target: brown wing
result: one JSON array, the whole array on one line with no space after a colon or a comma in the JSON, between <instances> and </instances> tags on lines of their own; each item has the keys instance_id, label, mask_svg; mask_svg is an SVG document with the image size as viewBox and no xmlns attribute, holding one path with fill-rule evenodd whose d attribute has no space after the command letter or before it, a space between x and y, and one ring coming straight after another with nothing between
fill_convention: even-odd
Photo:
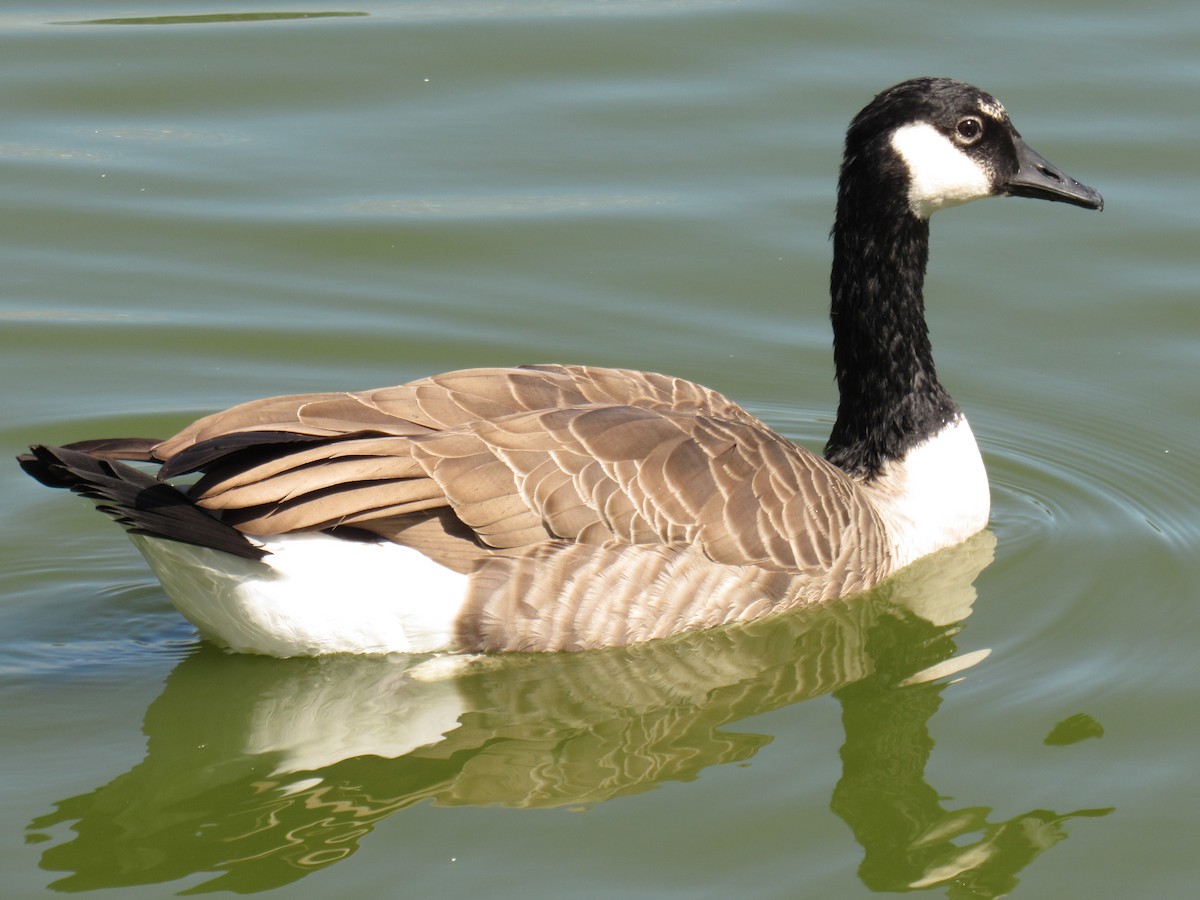
<instances>
[{"instance_id":1,"label":"brown wing","mask_svg":"<svg viewBox=\"0 0 1200 900\"><path fill-rule=\"evenodd\" d=\"M557 409L599 403L711 415L735 420L758 421L721 394L685 380L646 372L577 366L548 365L501 369L469 369L432 376L395 387L352 393L329 393L285 396L252 401L201 419L157 447L157 457L166 461L202 442L246 432L285 432L317 438L367 432L377 434L410 435L498 418L520 412Z\"/></svg>"},{"instance_id":2,"label":"brown wing","mask_svg":"<svg viewBox=\"0 0 1200 900\"><path fill-rule=\"evenodd\" d=\"M853 481L823 460L783 439L724 397L689 382L649 374L558 366L451 373L393 388L359 394L314 395L258 401L200 421L154 450L173 473L200 459L206 473L192 490L200 503L247 533L262 534L352 526L413 545L466 572L478 557L525 552L547 542L589 545L649 545L696 548L714 563L804 573L853 590L886 568L887 555L878 518Z\"/></svg>"}]
</instances>

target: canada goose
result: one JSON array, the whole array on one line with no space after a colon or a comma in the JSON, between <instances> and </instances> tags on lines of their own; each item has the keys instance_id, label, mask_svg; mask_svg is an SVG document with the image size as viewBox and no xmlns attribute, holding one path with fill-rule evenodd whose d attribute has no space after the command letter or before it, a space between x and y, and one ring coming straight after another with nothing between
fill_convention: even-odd
<instances>
[{"instance_id":1,"label":"canada goose","mask_svg":"<svg viewBox=\"0 0 1200 900\"><path fill-rule=\"evenodd\" d=\"M975 87L945 78L920 78L881 92L851 121L838 188L831 287L838 414L823 458L791 443L722 395L688 381L644 372L561 365L457 371L371 392L297 395L253 401L201 419L168 440L120 439L34 447L18 461L39 482L84 494L127 529L177 607L204 634L234 650L281 656L348 653L583 649L625 644L764 615L865 590L920 557L959 542L986 527L990 494L978 447L962 412L936 378L921 296L932 212L989 195L1026 196L1102 209L1101 194L1067 177L1025 144L1000 103ZM116 460L159 462L158 479ZM177 489L166 480L198 472L199 481Z\"/></svg>"}]
</instances>

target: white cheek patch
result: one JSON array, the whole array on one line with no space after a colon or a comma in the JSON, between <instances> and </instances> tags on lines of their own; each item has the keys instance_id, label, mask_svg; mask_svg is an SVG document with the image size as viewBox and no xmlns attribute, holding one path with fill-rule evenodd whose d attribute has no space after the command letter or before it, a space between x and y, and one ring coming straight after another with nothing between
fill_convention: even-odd
<instances>
[{"instance_id":1,"label":"white cheek patch","mask_svg":"<svg viewBox=\"0 0 1200 900\"><path fill-rule=\"evenodd\" d=\"M927 123L916 123L898 128L891 137L892 146L906 165L910 175L909 206L917 217L926 219L939 209L991 196L994 192L991 174L959 149L953 142Z\"/></svg>"}]
</instances>

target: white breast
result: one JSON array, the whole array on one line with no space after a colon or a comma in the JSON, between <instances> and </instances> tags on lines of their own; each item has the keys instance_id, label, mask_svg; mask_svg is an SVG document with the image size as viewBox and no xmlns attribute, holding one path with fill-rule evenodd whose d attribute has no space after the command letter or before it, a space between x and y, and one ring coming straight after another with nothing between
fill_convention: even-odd
<instances>
[{"instance_id":1,"label":"white breast","mask_svg":"<svg viewBox=\"0 0 1200 900\"><path fill-rule=\"evenodd\" d=\"M990 513L990 493L986 474L976 441L966 419L961 416L941 431L912 449L900 460L891 463L876 481L864 485L884 521L891 539L897 568L941 548L957 544L986 527Z\"/></svg>"}]
</instances>

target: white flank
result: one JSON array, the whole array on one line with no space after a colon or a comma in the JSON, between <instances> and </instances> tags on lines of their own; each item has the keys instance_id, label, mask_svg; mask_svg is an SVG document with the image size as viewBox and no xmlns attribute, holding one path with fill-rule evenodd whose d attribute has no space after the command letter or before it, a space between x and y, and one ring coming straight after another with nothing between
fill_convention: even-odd
<instances>
[{"instance_id":1,"label":"white flank","mask_svg":"<svg viewBox=\"0 0 1200 900\"><path fill-rule=\"evenodd\" d=\"M891 144L904 162L910 175L909 204L914 214L923 220L942 208L988 197L994 193L991 174L975 162L949 139L928 123L916 123L899 128L892 134Z\"/></svg>"},{"instance_id":2,"label":"white flank","mask_svg":"<svg viewBox=\"0 0 1200 900\"><path fill-rule=\"evenodd\" d=\"M892 540L894 557L898 566L903 566L931 552L957 544L986 527L990 512L990 492L985 469L972 432L965 419L961 417L926 441L912 448L903 459L890 463L878 479L864 485L885 523Z\"/></svg>"},{"instance_id":3,"label":"white flank","mask_svg":"<svg viewBox=\"0 0 1200 900\"><path fill-rule=\"evenodd\" d=\"M271 554L260 561L241 559L214 550L140 535L131 536L178 610L204 634L237 651L284 657L333 653L382 654L397 652L428 652L452 647L456 620L466 595L467 576L439 565L413 549L393 544L350 541L315 532L256 539Z\"/></svg>"}]
</instances>

